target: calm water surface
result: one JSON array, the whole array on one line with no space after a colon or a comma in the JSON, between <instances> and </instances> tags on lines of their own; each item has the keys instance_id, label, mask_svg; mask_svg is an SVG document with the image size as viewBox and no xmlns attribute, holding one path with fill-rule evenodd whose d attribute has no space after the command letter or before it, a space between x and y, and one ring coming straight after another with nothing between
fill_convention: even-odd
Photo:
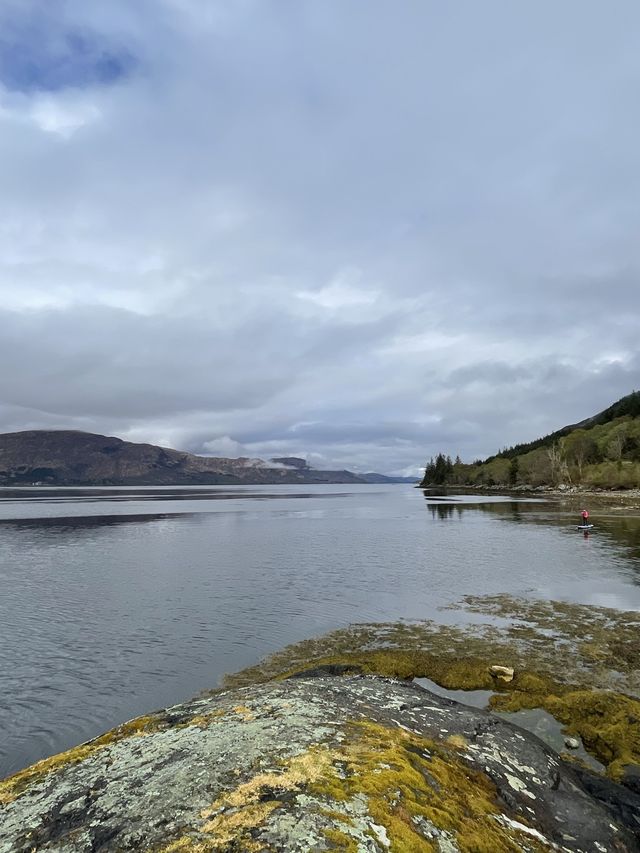
<instances>
[{"instance_id":1,"label":"calm water surface","mask_svg":"<svg viewBox=\"0 0 640 853\"><path fill-rule=\"evenodd\" d=\"M288 643L358 621L466 617L437 609L468 594L510 593L640 610L640 518L595 517L596 535L586 538L574 529L576 519L556 503L496 497L427 497L413 486L393 486L229 487L159 489L53 490L0 491L0 778L38 759L85 740L132 716L175 703L216 684L223 674L243 667Z\"/></svg>"}]
</instances>

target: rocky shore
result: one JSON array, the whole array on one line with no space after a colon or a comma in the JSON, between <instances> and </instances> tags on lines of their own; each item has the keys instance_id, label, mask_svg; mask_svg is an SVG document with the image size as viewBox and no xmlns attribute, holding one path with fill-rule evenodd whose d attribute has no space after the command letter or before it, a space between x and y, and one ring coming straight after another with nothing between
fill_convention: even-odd
<instances>
[{"instance_id":1,"label":"rocky shore","mask_svg":"<svg viewBox=\"0 0 640 853\"><path fill-rule=\"evenodd\" d=\"M443 489L453 492L458 491L462 493L469 492L474 494L483 493L506 495L533 496L543 495L553 497L565 498L573 496L582 496L606 499L637 501L640 497L640 489L636 488L622 489L609 489L563 484L553 486L549 485L520 485L507 487L503 485L476 485L472 484L437 486L419 484L415 487L424 491L437 493Z\"/></svg>"},{"instance_id":2,"label":"rocky shore","mask_svg":"<svg viewBox=\"0 0 640 853\"><path fill-rule=\"evenodd\" d=\"M140 850L169 853L300 851L496 853L511 851L640 851L640 614L559 602L470 595L457 605L471 621L451 625L428 621L355 625L284 649L255 666L227 678L224 689L125 723L100 737L26 769L0 783L0 853L47 850L65 853ZM531 715L554 721L561 743L544 742L528 731ZM465 705L439 694L454 690ZM483 707L467 705L480 694ZM427 679L428 691L411 679Z\"/></svg>"},{"instance_id":3,"label":"rocky shore","mask_svg":"<svg viewBox=\"0 0 640 853\"><path fill-rule=\"evenodd\" d=\"M413 684L371 676L328 676L321 674L218 692L135 720L96 740L33 766L0 784L0 852L52 850L68 853L108 850L195 851L438 851L444 853L459 851L638 851L633 829L640 814L640 795L600 777L595 787L586 771L574 770L532 735L490 714L435 695Z\"/></svg>"}]
</instances>

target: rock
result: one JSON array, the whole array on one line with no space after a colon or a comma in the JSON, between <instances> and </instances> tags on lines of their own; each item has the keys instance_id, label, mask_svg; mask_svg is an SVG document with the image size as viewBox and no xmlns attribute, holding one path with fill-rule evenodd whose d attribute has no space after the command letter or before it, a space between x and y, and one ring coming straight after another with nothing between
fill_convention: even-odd
<instances>
[{"instance_id":1,"label":"rock","mask_svg":"<svg viewBox=\"0 0 640 853\"><path fill-rule=\"evenodd\" d=\"M621 781L625 786L640 796L640 766L635 764L625 766Z\"/></svg>"},{"instance_id":2,"label":"rock","mask_svg":"<svg viewBox=\"0 0 640 853\"><path fill-rule=\"evenodd\" d=\"M201 850L288 851L355 849L377 853L391 849L430 850L435 841L441 850L493 850L638 851L630 826L640 819L639 798L609 780L599 794L597 781L584 785L576 772L533 736L491 714L433 694L416 685L369 676L322 677L279 681L212 694L132 721L89 743L39 763L0 784L0 853L153 849L167 853Z\"/></svg>"},{"instance_id":3,"label":"rock","mask_svg":"<svg viewBox=\"0 0 640 853\"><path fill-rule=\"evenodd\" d=\"M572 737L566 737L564 741L567 748L575 750L579 749L581 744L579 739Z\"/></svg>"},{"instance_id":4,"label":"rock","mask_svg":"<svg viewBox=\"0 0 640 853\"><path fill-rule=\"evenodd\" d=\"M514 668L497 665L492 665L489 669L492 676L499 679L504 682L512 682L514 675Z\"/></svg>"},{"instance_id":5,"label":"rock","mask_svg":"<svg viewBox=\"0 0 640 853\"><path fill-rule=\"evenodd\" d=\"M614 783L610 779L584 767L576 766L575 771L585 789L593 796L606 805L610 812L615 818L633 830L638 838L640 834L640 791L627 788L624 784L624 777L622 785Z\"/></svg>"}]
</instances>

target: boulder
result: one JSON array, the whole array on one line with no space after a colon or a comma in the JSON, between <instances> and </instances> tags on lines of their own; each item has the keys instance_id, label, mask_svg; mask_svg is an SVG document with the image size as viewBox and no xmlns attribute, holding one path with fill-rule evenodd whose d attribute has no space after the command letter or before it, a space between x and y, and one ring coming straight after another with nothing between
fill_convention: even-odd
<instances>
[{"instance_id":1,"label":"boulder","mask_svg":"<svg viewBox=\"0 0 640 853\"><path fill-rule=\"evenodd\" d=\"M348 849L374 853L390 850L495 850L638 851L631 829L639 813L627 788L624 810L617 814L606 802L616 800L609 781L602 799L587 789L576 772L534 736L489 713L433 694L416 685L370 676L316 677L273 682L216 693L139 718L73 750L43 761L0 783L0 853L55 850L64 853L101 850L208 851L316 851Z\"/></svg>"},{"instance_id":2,"label":"boulder","mask_svg":"<svg viewBox=\"0 0 640 853\"><path fill-rule=\"evenodd\" d=\"M498 665L492 665L489 669L491 676L507 683L512 681L514 677L514 668Z\"/></svg>"}]
</instances>

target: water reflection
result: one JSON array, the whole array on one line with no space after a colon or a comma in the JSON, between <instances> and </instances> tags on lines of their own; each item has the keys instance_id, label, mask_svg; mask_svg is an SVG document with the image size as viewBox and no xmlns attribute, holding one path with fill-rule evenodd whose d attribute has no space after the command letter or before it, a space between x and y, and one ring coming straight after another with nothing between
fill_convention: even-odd
<instances>
[{"instance_id":1,"label":"water reflection","mask_svg":"<svg viewBox=\"0 0 640 853\"><path fill-rule=\"evenodd\" d=\"M81 534L83 530L92 531L105 527L112 527L131 524L143 524L155 522L164 519L187 519L192 514L184 513L155 513L147 515L140 514L128 515L62 516L10 519L0 519L0 530L35 531L47 532L53 534L62 534L67 533L74 536Z\"/></svg>"},{"instance_id":2,"label":"water reflection","mask_svg":"<svg viewBox=\"0 0 640 853\"><path fill-rule=\"evenodd\" d=\"M451 503L430 503L429 506L432 518L442 520L452 519L454 515L460 518L463 513L464 509L463 505Z\"/></svg>"},{"instance_id":3,"label":"water reflection","mask_svg":"<svg viewBox=\"0 0 640 853\"><path fill-rule=\"evenodd\" d=\"M597 535L585 541L576 532L574 514L560 503L474 495L425 495L410 486L346 486L128 490L0 490L0 673L0 776L96 734L126 719L179 701L216 684L225 672L239 670L287 644L357 622L467 618L439 608L470 594L530 595L640 610L637 563L629 544L639 547L637 520L597 516Z\"/></svg>"},{"instance_id":4,"label":"water reflection","mask_svg":"<svg viewBox=\"0 0 640 853\"><path fill-rule=\"evenodd\" d=\"M510 496L449 493L443 491L436 494L427 490L423 490L425 501L432 518L442 520L459 517L466 513L480 513L498 518L503 521L556 528L584 542L592 542L595 535L624 548L629 558L640 561L640 515L635 507L630 506L628 510L618 508L614 511L605 504L592 510L590 519L594 524L594 529L587 531L578 530L580 519L574 506L561 498L554 496L539 498L514 498Z\"/></svg>"},{"instance_id":5,"label":"water reflection","mask_svg":"<svg viewBox=\"0 0 640 853\"><path fill-rule=\"evenodd\" d=\"M434 494L427 490L422 490L432 518L448 519L454 516L461 517L466 511L495 513L503 518L517 522L523 520L523 507L534 512L539 512L541 502L539 500L527 499L518 500L503 496L488 496L475 494L471 496L444 493Z\"/></svg>"},{"instance_id":6,"label":"water reflection","mask_svg":"<svg viewBox=\"0 0 640 853\"><path fill-rule=\"evenodd\" d=\"M275 499L330 498L337 494L348 495L348 492L307 492L279 491L275 489L256 491L246 487L191 487L169 488L145 487L136 489L123 487L85 488L14 488L0 487L0 504L19 502L22 506L27 503L89 502L130 502L134 499L142 501L165 501L169 499L174 501L215 500L235 500L239 497L252 499L271 500Z\"/></svg>"}]
</instances>

